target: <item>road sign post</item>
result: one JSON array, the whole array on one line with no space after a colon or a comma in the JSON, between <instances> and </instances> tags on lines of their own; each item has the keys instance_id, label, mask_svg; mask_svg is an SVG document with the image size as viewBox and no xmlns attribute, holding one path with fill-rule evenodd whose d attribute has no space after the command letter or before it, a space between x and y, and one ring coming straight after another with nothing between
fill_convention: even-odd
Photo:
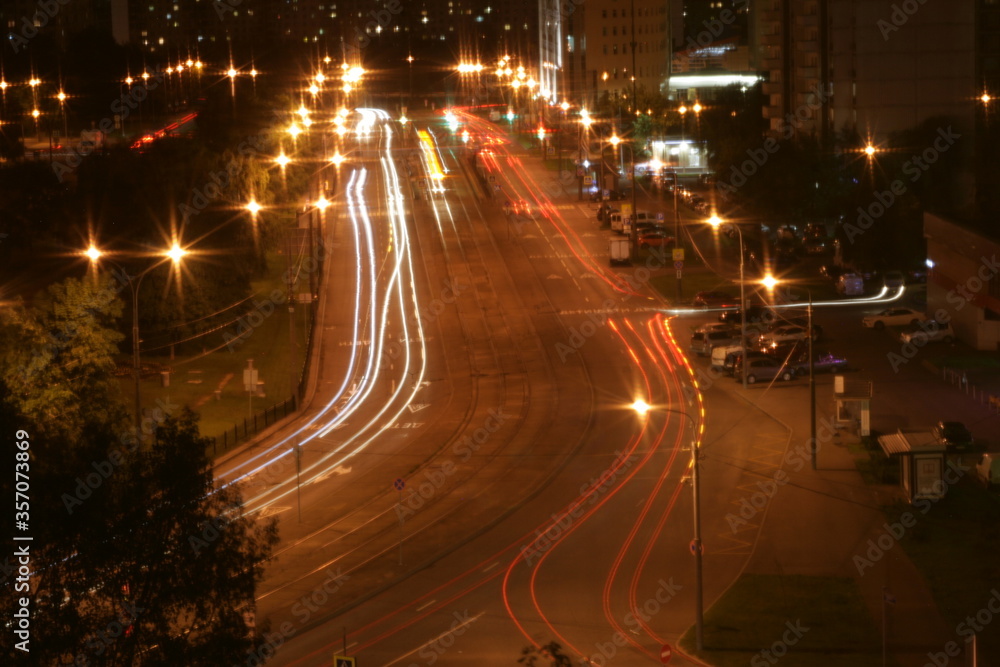
<instances>
[{"instance_id":1,"label":"road sign post","mask_svg":"<svg viewBox=\"0 0 1000 667\"><path fill-rule=\"evenodd\" d=\"M672 655L672 650L670 645L663 645L661 649L660 655L661 663L665 665L669 663L671 659Z\"/></svg>"}]
</instances>

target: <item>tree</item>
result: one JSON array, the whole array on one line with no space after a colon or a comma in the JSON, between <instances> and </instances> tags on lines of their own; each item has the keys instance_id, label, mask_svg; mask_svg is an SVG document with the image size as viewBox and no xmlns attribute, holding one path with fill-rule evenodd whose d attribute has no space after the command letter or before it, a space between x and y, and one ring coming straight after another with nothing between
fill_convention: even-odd
<instances>
[{"instance_id":1,"label":"tree","mask_svg":"<svg viewBox=\"0 0 1000 667\"><path fill-rule=\"evenodd\" d=\"M61 434L73 440L89 422L116 423L123 415L120 404L120 391L112 376L117 343L124 338L113 329L122 309L114 281L97 282L72 278L52 285L34 308L27 308L22 304L0 309L0 375L9 391L8 399L17 410L38 425L36 433L51 435Z\"/></svg>"},{"instance_id":2,"label":"tree","mask_svg":"<svg viewBox=\"0 0 1000 667\"><path fill-rule=\"evenodd\" d=\"M573 663L571 659L563 653L561 645L554 641L552 641L547 644L539 647L531 646L522 650L522 656L518 659L518 663L526 666L524 667L536 667L536 662L540 659L552 667L571 667Z\"/></svg>"},{"instance_id":3,"label":"tree","mask_svg":"<svg viewBox=\"0 0 1000 667\"><path fill-rule=\"evenodd\" d=\"M169 405L154 417L158 424L148 445L141 446L129 431L127 411L113 391L108 361L116 339L112 322L117 311L113 297L88 300L94 289L83 281L69 281L50 290L50 299L37 308L3 309L3 354L0 358L0 429L9 434L0 444L3 456L22 465L30 519L6 513L0 521L6 535L31 534L28 590L16 590L11 560L0 562L0 576L7 589L0 600L0 613L13 620L20 596L29 599L32 665L191 665L224 664L262 645L245 620L254 609L255 589L277 540L276 524L245 516L238 486L214 488L206 440L199 435L195 414ZM21 639L7 631L0 640L0 663L21 657L14 645ZM15 475L6 475L0 483L0 495L15 499ZM30 442L27 451L14 443Z\"/></svg>"}]
</instances>

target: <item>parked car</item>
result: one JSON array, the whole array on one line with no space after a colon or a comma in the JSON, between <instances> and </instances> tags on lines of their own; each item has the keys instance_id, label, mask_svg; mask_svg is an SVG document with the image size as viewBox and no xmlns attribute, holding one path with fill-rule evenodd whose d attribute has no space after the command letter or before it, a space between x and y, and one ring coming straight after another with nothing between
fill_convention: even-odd
<instances>
[{"instance_id":1,"label":"parked car","mask_svg":"<svg viewBox=\"0 0 1000 667\"><path fill-rule=\"evenodd\" d=\"M693 301L693 305L697 307L720 307L722 308L739 306L739 298L722 291L702 291L695 294Z\"/></svg>"},{"instance_id":2,"label":"parked car","mask_svg":"<svg viewBox=\"0 0 1000 667\"><path fill-rule=\"evenodd\" d=\"M796 377L796 372L791 366L771 356L766 356L758 358L747 358L746 377L748 384L753 384L761 380L771 380L776 378L785 381L790 381ZM738 381L742 380L743 373L742 360L738 360L734 366L733 375Z\"/></svg>"},{"instance_id":3,"label":"parked car","mask_svg":"<svg viewBox=\"0 0 1000 667\"><path fill-rule=\"evenodd\" d=\"M601 221L607 222L610 214L620 214L620 210L611 206L607 204L603 204L598 208L597 219Z\"/></svg>"},{"instance_id":4,"label":"parked car","mask_svg":"<svg viewBox=\"0 0 1000 667\"><path fill-rule=\"evenodd\" d=\"M740 333L738 330L728 326L713 325L712 328L698 328L693 334L691 340L691 350L700 356L709 356L715 347L731 345L740 341Z\"/></svg>"},{"instance_id":5,"label":"parked car","mask_svg":"<svg viewBox=\"0 0 1000 667\"><path fill-rule=\"evenodd\" d=\"M775 312L771 309L764 306L752 305L747 310L747 323L768 323L773 322L776 318ZM719 315L720 322L740 325L743 316L741 308L724 312Z\"/></svg>"},{"instance_id":6,"label":"parked car","mask_svg":"<svg viewBox=\"0 0 1000 667\"><path fill-rule=\"evenodd\" d=\"M640 233L637 240L639 248L644 248L669 246L674 244L675 239L664 231L655 229Z\"/></svg>"},{"instance_id":7,"label":"parked car","mask_svg":"<svg viewBox=\"0 0 1000 667\"><path fill-rule=\"evenodd\" d=\"M741 347L737 345L724 348L715 348L712 353L712 367L716 369L720 369L728 375L733 375L735 368L741 363L742 355L742 351ZM747 358L753 360L767 357L762 352L752 350L748 347L747 352ZM725 350L724 354L720 354L720 350Z\"/></svg>"},{"instance_id":8,"label":"parked car","mask_svg":"<svg viewBox=\"0 0 1000 667\"><path fill-rule=\"evenodd\" d=\"M809 335L809 331L806 326L792 325L783 325L761 335L758 341L759 346L763 349L774 347L778 344L786 342L806 340ZM812 334L814 340L817 338L815 328Z\"/></svg>"},{"instance_id":9,"label":"parked car","mask_svg":"<svg viewBox=\"0 0 1000 667\"><path fill-rule=\"evenodd\" d=\"M911 329L902 333L900 337L903 343L914 343L918 345L922 345L927 342L939 342L952 343L955 339L955 335L950 323L942 323L928 319L911 328Z\"/></svg>"},{"instance_id":10,"label":"parked car","mask_svg":"<svg viewBox=\"0 0 1000 667\"><path fill-rule=\"evenodd\" d=\"M972 435L968 428L962 422L954 421L939 421L932 431L935 437L940 443L945 445L950 448L963 449L971 448L974 444L974 440Z\"/></svg>"},{"instance_id":11,"label":"parked car","mask_svg":"<svg viewBox=\"0 0 1000 667\"><path fill-rule=\"evenodd\" d=\"M644 221L635 225L636 232L640 234L653 230L667 232L667 228L662 224L655 221Z\"/></svg>"},{"instance_id":12,"label":"parked car","mask_svg":"<svg viewBox=\"0 0 1000 667\"><path fill-rule=\"evenodd\" d=\"M899 326L906 325L915 326L928 318L923 313L909 308L896 307L884 310L874 315L867 315L862 318L862 326L869 328L882 329L886 326Z\"/></svg>"},{"instance_id":13,"label":"parked car","mask_svg":"<svg viewBox=\"0 0 1000 667\"><path fill-rule=\"evenodd\" d=\"M842 372L847 369L848 363L845 358L828 351L824 351L818 352L814 351L813 358L813 375L826 372L831 373ZM804 350L791 364L799 375L808 375L809 371L809 364L808 351Z\"/></svg>"}]
</instances>

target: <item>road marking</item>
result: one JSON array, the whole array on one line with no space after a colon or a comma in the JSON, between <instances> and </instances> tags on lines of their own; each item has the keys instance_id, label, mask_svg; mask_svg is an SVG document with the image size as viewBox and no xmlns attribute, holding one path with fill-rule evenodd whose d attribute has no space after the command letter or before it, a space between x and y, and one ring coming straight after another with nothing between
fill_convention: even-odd
<instances>
[{"instance_id":1,"label":"road marking","mask_svg":"<svg viewBox=\"0 0 1000 667\"><path fill-rule=\"evenodd\" d=\"M278 514L282 512L290 510L292 508L289 506L273 506L269 505L261 510L259 514L263 517L266 517Z\"/></svg>"},{"instance_id":2,"label":"road marking","mask_svg":"<svg viewBox=\"0 0 1000 667\"><path fill-rule=\"evenodd\" d=\"M410 404L406 407L413 413L426 408L429 407L429 404Z\"/></svg>"},{"instance_id":3,"label":"road marking","mask_svg":"<svg viewBox=\"0 0 1000 667\"><path fill-rule=\"evenodd\" d=\"M499 566L500 562L499 561L495 561L495 562L488 566L481 571L484 573L486 573Z\"/></svg>"},{"instance_id":4,"label":"road marking","mask_svg":"<svg viewBox=\"0 0 1000 667\"><path fill-rule=\"evenodd\" d=\"M415 609L416 612L420 612L436 603L436 599L431 601L430 601L419 607Z\"/></svg>"}]
</instances>

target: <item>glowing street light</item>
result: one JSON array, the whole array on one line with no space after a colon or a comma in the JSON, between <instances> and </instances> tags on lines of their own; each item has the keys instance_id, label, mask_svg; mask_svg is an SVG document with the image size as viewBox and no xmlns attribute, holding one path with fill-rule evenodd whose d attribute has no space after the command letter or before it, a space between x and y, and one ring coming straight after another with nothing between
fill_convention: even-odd
<instances>
[{"instance_id":1,"label":"glowing street light","mask_svg":"<svg viewBox=\"0 0 1000 667\"><path fill-rule=\"evenodd\" d=\"M106 260L118 267L121 276L125 278L132 294L132 313L133 317L132 328L133 364L134 396L134 416L135 436L138 440L141 429L141 412L140 383L141 365L140 360L139 339L138 293L143 278L150 272L163 264L165 259L170 259L175 268L188 253L175 240L168 250L160 254L159 259L148 266L142 271L135 275L130 274L115 262ZM96 265L106 254L92 244L81 254L88 258L92 265Z\"/></svg>"},{"instance_id":2,"label":"glowing street light","mask_svg":"<svg viewBox=\"0 0 1000 667\"><path fill-rule=\"evenodd\" d=\"M245 205L246 210L250 212L252 216L256 217L257 215L262 209L261 205L254 199L250 199L252 200Z\"/></svg>"},{"instance_id":3,"label":"glowing street light","mask_svg":"<svg viewBox=\"0 0 1000 667\"><path fill-rule=\"evenodd\" d=\"M877 151L876 147L871 144L867 144L864 149L865 154L870 157L874 155Z\"/></svg>"},{"instance_id":4,"label":"glowing street light","mask_svg":"<svg viewBox=\"0 0 1000 667\"><path fill-rule=\"evenodd\" d=\"M282 152L275 158L275 162L283 169L291 162L290 158Z\"/></svg>"},{"instance_id":5,"label":"glowing street light","mask_svg":"<svg viewBox=\"0 0 1000 667\"><path fill-rule=\"evenodd\" d=\"M320 196L318 200L315 202L315 206L321 211L323 211L332 204L331 202L323 196Z\"/></svg>"},{"instance_id":6,"label":"glowing street light","mask_svg":"<svg viewBox=\"0 0 1000 667\"><path fill-rule=\"evenodd\" d=\"M337 167L339 167L343 162L345 158L337 151L334 155L329 158L329 161Z\"/></svg>"},{"instance_id":7,"label":"glowing street light","mask_svg":"<svg viewBox=\"0 0 1000 667\"><path fill-rule=\"evenodd\" d=\"M164 256L168 258L176 265L188 254L188 251L179 246L179 244L175 241L169 250L164 253Z\"/></svg>"},{"instance_id":8,"label":"glowing street light","mask_svg":"<svg viewBox=\"0 0 1000 667\"><path fill-rule=\"evenodd\" d=\"M230 79L234 79L237 75L238 73L236 69L232 67L231 67L227 70L226 74Z\"/></svg>"}]
</instances>

